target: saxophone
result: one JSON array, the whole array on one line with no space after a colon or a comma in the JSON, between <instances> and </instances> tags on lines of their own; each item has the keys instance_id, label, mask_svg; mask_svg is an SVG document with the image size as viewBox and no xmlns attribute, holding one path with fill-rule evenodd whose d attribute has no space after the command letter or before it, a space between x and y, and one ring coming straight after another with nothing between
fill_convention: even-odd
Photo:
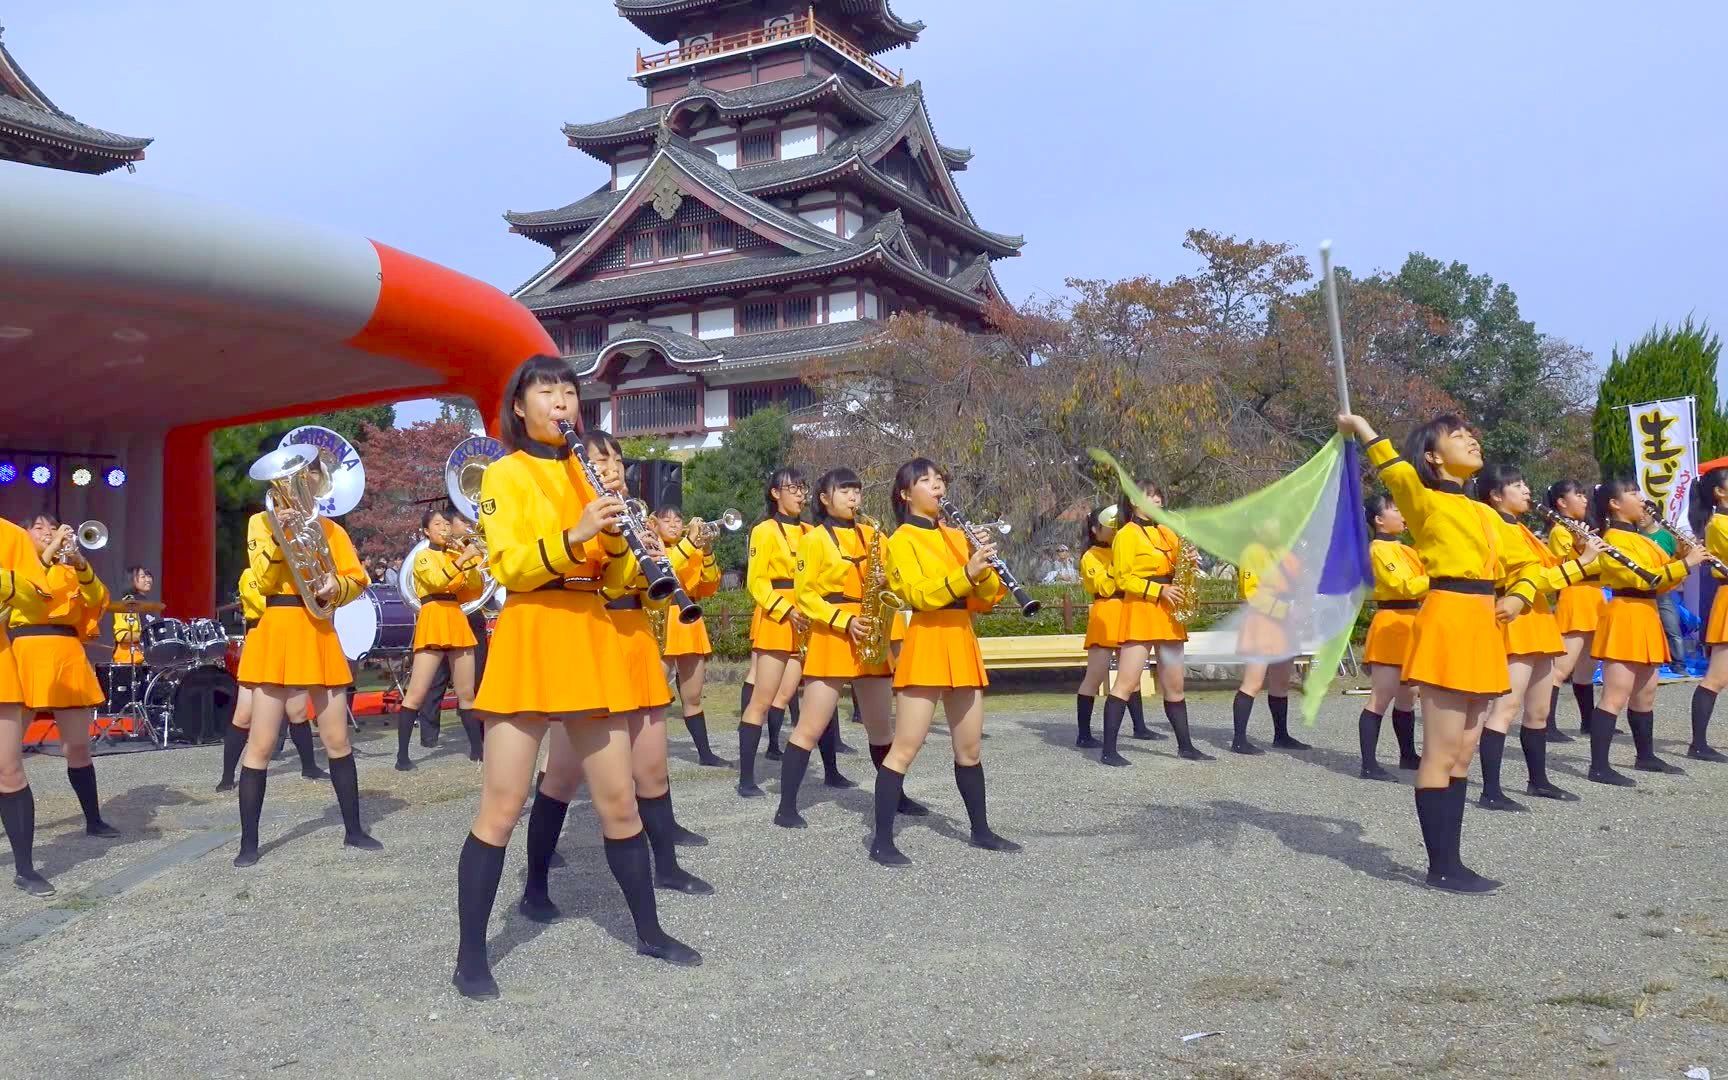
<instances>
[{"instance_id":1,"label":"saxophone","mask_svg":"<svg viewBox=\"0 0 1728 1080\"><path fill-rule=\"evenodd\" d=\"M659 651L663 657L667 646L667 609L663 606L656 606L644 604L645 615Z\"/></svg>"},{"instance_id":2,"label":"saxophone","mask_svg":"<svg viewBox=\"0 0 1728 1080\"><path fill-rule=\"evenodd\" d=\"M1173 585L1182 591L1182 601L1172 609L1172 618L1185 626L1198 616L1200 608L1198 584L1199 566L1197 549L1185 539L1180 542L1173 570Z\"/></svg>"},{"instance_id":3,"label":"saxophone","mask_svg":"<svg viewBox=\"0 0 1728 1080\"><path fill-rule=\"evenodd\" d=\"M863 572L862 615L871 621L871 630L858 645L859 660L865 665L879 665L887 662L892 622L898 611L907 607L905 600L888 589L884 535L877 520L860 514L857 522L874 531Z\"/></svg>"}]
</instances>

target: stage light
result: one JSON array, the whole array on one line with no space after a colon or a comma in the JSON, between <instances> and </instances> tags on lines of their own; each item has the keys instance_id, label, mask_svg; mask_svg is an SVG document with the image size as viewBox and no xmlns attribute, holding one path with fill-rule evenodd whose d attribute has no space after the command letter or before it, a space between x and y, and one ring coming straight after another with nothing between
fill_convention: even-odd
<instances>
[{"instance_id":1,"label":"stage light","mask_svg":"<svg viewBox=\"0 0 1728 1080\"><path fill-rule=\"evenodd\" d=\"M89 485L93 479L93 475L90 469L86 467L79 467L72 472L72 483L77 487L85 487Z\"/></svg>"},{"instance_id":2,"label":"stage light","mask_svg":"<svg viewBox=\"0 0 1728 1080\"><path fill-rule=\"evenodd\" d=\"M127 477L125 470L119 467L111 467L104 473L104 482L111 488L119 488L125 484Z\"/></svg>"},{"instance_id":3,"label":"stage light","mask_svg":"<svg viewBox=\"0 0 1728 1080\"><path fill-rule=\"evenodd\" d=\"M16 481L18 474L17 466L11 461L0 462L0 485L9 485Z\"/></svg>"},{"instance_id":4,"label":"stage light","mask_svg":"<svg viewBox=\"0 0 1728 1080\"><path fill-rule=\"evenodd\" d=\"M53 480L53 471L51 467L45 464L38 464L30 470L29 477L32 484L41 487L47 486Z\"/></svg>"}]
</instances>

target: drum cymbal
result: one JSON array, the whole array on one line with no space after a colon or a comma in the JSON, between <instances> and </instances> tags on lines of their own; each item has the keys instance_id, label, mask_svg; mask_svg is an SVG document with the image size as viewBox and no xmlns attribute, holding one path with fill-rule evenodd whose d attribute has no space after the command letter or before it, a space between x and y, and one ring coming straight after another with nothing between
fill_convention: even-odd
<instances>
[{"instance_id":1,"label":"drum cymbal","mask_svg":"<svg viewBox=\"0 0 1728 1080\"><path fill-rule=\"evenodd\" d=\"M111 603L110 608L111 612L134 614L159 614L165 611L166 606L163 602L130 600L119 600Z\"/></svg>"}]
</instances>

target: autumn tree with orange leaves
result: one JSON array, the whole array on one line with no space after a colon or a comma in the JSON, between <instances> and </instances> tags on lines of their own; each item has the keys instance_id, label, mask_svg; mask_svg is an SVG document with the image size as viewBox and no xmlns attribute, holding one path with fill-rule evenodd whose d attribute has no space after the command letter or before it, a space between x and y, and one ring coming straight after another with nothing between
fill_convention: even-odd
<instances>
[{"instance_id":1,"label":"autumn tree with orange leaves","mask_svg":"<svg viewBox=\"0 0 1728 1080\"><path fill-rule=\"evenodd\" d=\"M358 507L343 520L363 560L400 559L419 538L420 520L428 506L447 506L443 467L452 448L473 434L468 425L456 420L421 421L402 428L367 427L364 433L365 494Z\"/></svg>"}]
</instances>

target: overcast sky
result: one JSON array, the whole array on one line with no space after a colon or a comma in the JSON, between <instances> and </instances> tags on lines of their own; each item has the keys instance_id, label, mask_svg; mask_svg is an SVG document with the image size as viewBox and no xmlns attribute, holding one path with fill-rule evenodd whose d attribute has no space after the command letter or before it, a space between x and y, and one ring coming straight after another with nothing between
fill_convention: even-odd
<instances>
[{"instance_id":1,"label":"overcast sky","mask_svg":"<svg viewBox=\"0 0 1728 1080\"><path fill-rule=\"evenodd\" d=\"M894 0L898 14L930 24L919 45L880 58L923 82L940 139L978 154L959 182L983 227L1028 236L1023 256L996 264L1011 298L1061 293L1064 278L1180 274L1194 265L1179 244L1189 226L1295 243L1309 254L1323 236L1335 237L1341 262L1359 271L1396 267L1411 249L1458 261L1511 285L1540 330L1584 344L1602 361L1653 323L1697 316L1728 322L1727 134L1728 6L1718 2L1632 4L1594 0L1454 0L1441 4L1104 0L1059 5L1018 0ZM8 0L0 13L11 52L59 106L92 125L157 139L135 175L110 179L178 190L280 216L364 234L512 289L541 266L546 249L506 231L500 213L563 205L600 185L605 167L563 143L561 123L603 119L643 105L643 92L627 79L637 47L656 48L602 0L527 0L493 5L432 0L301 0L293 4L198 0Z\"/></svg>"}]
</instances>

